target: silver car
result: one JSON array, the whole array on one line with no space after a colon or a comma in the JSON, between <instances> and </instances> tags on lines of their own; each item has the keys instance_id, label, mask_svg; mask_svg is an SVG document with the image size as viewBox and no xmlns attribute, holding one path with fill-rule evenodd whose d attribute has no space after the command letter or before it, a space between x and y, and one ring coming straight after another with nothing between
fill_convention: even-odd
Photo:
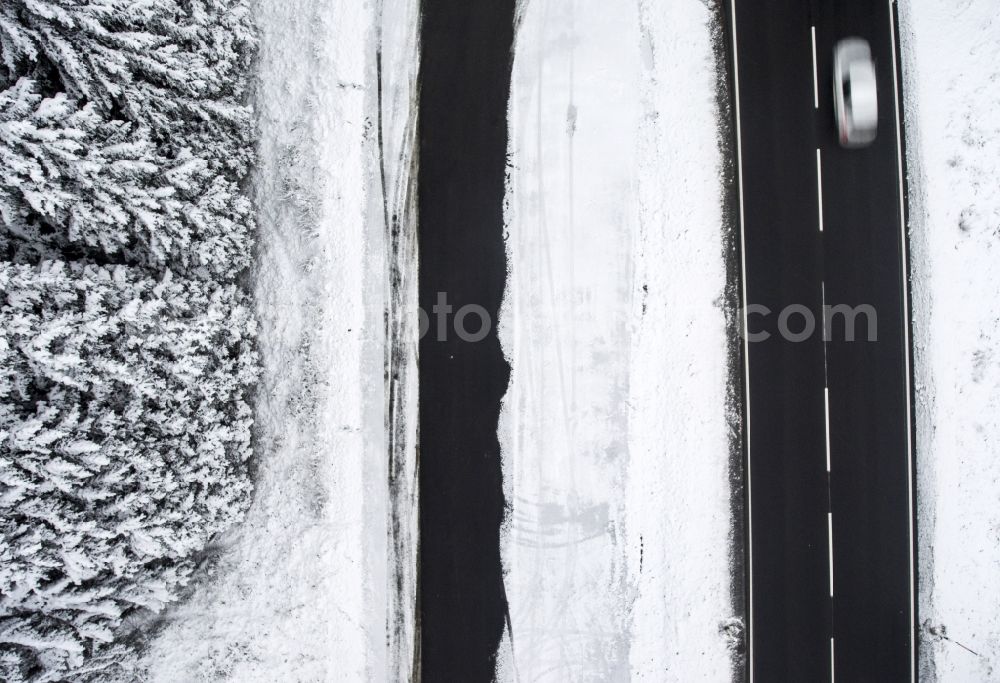
<instances>
[{"instance_id":1,"label":"silver car","mask_svg":"<svg viewBox=\"0 0 1000 683\"><path fill-rule=\"evenodd\" d=\"M875 138L877 130L877 95L875 71L869 44L865 39L853 37L840 40L835 47L834 64L834 92L835 110L840 144L845 147L862 147L871 143Z\"/></svg>"}]
</instances>

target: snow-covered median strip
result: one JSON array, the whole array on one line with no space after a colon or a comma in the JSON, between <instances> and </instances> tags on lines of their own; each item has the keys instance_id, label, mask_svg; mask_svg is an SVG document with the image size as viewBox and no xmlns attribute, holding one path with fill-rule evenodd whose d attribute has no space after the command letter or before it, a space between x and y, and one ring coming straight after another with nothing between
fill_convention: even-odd
<instances>
[{"instance_id":1,"label":"snow-covered median strip","mask_svg":"<svg viewBox=\"0 0 1000 683\"><path fill-rule=\"evenodd\" d=\"M516 44L510 109L511 161L508 201L510 279L500 323L503 346L513 370L500 422L506 494L510 510L503 546L511 626L499 653L500 680L727 680L733 665L719 626L731 616L729 447L726 411L727 345L722 297L726 282L723 242L722 190L711 10L701 3L558 3L542 0L525 4Z\"/></svg>"},{"instance_id":2,"label":"snow-covered median strip","mask_svg":"<svg viewBox=\"0 0 1000 683\"><path fill-rule=\"evenodd\" d=\"M1000 194L1000 26L994 0L911 0L900 3L910 198L916 387L921 645L921 679L954 682L994 680L1000 673L1000 414Z\"/></svg>"},{"instance_id":3,"label":"snow-covered median strip","mask_svg":"<svg viewBox=\"0 0 1000 683\"><path fill-rule=\"evenodd\" d=\"M732 674L732 653L725 629L733 625L731 509L730 426L727 410L728 346L724 306L726 279L722 198L723 155L720 149L716 89L719 78L712 45L713 9L702 2L659 2L641 2L644 58L643 115L639 173L640 230L635 247L636 260L632 305L634 332L631 339L630 452L626 498L629 565L636 587L630 660L635 681L726 681Z\"/></svg>"}]
</instances>

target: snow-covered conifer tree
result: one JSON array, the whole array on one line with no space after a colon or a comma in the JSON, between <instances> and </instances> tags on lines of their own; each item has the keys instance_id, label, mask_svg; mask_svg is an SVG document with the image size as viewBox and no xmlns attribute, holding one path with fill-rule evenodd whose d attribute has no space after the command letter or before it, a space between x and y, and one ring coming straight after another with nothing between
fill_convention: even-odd
<instances>
[{"instance_id":1,"label":"snow-covered conifer tree","mask_svg":"<svg viewBox=\"0 0 1000 683\"><path fill-rule=\"evenodd\" d=\"M0 94L0 218L5 228L5 257L30 262L52 254L54 249L96 255L100 260L150 266L159 269L165 266L186 274L198 272L224 280L247 265L251 206L232 181L212 172L208 163L184 151L171 160L159 155L148 130L126 121L104 121L92 103L81 107L62 93L43 100L34 81L22 79Z\"/></svg>"},{"instance_id":2,"label":"snow-covered conifer tree","mask_svg":"<svg viewBox=\"0 0 1000 683\"><path fill-rule=\"evenodd\" d=\"M24 238L44 235L43 244L69 243L99 261L132 263L198 277L233 279L249 265L253 223L250 207L239 186L253 158L251 110L245 103L246 70L255 45L247 0L163 0L144 2L125 0L9 0L0 5L0 82L8 88L0 96L0 139L14 183L2 182L17 195L2 198L0 249L15 249L25 257Z\"/></svg>"},{"instance_id":3,"label":"snow-covered conifer tree","mask_svg":"<svg viewBox=\"0 0 1000 683\"><path fill-rule=\"evenodd\" d=\"M234 287L165 276L155 281L129 268L44 262L38 265L0 264L0 680L62 680L68 674L114 664L114 635L123 618L138 609L159 611L191 573L190 556L242 512L248 498L247 465L251 416L244 395L255 380L254 322Z\"/></svg>"},{"instance_id":4,"label":"snow-covered conifer tree","mask_svg":"<svg viewBox=\"0 0 1000 683\"><path fill-rule=\"evenodd\" d=\"M254 324L240 278L250 264L254 230L252 206L241 187L253 159L253 126L245 95L255 39L247 0L3 0L0 4L0 681L118 680L131 645L121 640L125 618L162 609L192 575L194 554L203 550L211 537L237 520L248 499L251 411L244 397L255 380Z\"/></svg>"}]
</instances>

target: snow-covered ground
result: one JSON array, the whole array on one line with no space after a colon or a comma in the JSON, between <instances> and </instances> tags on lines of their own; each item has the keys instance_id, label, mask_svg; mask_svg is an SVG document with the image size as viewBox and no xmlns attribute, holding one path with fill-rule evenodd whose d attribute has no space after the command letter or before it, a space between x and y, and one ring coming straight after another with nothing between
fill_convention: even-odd
<instances>
[{"instance_id":1,"label":"snow-covered ground","mask_svg":"<svg viewBox=\"0 0 1000 683\"><path fill-rule=\"evenodd\" d=\"M254 184L261 231L255 276L263 371L257 402L256 454L259 468L254 501L245 521L219 542L219 557L188 599L169 612L148 653L149 681L232 681L404 680L413 658L416 522L413 465L412 383L402 387L391 423L383 378L388 357L406 374L413 367L415 343L405 344L409 331L383 319L383 310L401 311L414 293L409 280L395 291L388 289L389 254L412 259L407 224L394 252L382 219L385 213L402 215L409 178L408 132L416 61L416 3L411 0L361 3L351 0L259 0L258 22L262 30L257 95L261 155ZM384 208L379 152L376 48L380 33L386 44L382 57L386 203ZM389 491L387 425L395 435L394 497ZM406 519L395 535L390 535L390 519L397 514ZM414 263L405 263L400 271L415 273Z\"/></svg>"},{"instance_id":2,"label":"snow-covered ground","mask_svg":"<svg viewBox=\"0 0 1000 683\"><path fill-rule=\"evenodd\" d=\"M910 197L915 344L920 579L920 616L922 628L922 679L958 683L1000 680L1000 333L1000 81L1000 18L995 0L909 0L900 4Z\"/></svg>"},{"instance_id":3,"label":"snow-covered ground","mask_svg":"<svg viewBox=\"0 0 1000 683\"><path fill-rule=\"evenodd\" d=\"M727 349L723 295L726 282L723 240L722 189L711 9L701 2L561 2L534 0L524 4L516 45L509 116L511 168L507 190L510 277L499 329L513 373L500 424L506 494L511 510L502 543L512 627L501 647L498 670L500 680L551 681L583 680L724 681L732 675L732 657L719 627L731 616L729 448L726 411Z\"/></svg>"}]
</instances>

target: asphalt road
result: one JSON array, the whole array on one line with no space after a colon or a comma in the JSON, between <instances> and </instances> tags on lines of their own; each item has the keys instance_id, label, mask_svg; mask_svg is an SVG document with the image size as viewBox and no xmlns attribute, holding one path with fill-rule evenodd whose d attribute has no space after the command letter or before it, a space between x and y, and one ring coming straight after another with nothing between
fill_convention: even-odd
<instances>
[{"instance_id":1,"label":"asphalt road","mask_svg":"<svg viewBox=\"0 0 1000 683\"><path fill-rule=\"evenodd\" d=\"M902 227L904 199L894 8L888 1L731 0L727 9L734 69L744 290L744 305L764 306L773 313L746 316L750 333L770 332L768 340L745 343L748 519L748 676L751 681L840 681L885 683L916 680L914 506L906 241ZM876 62L880 133L872 146L862 150L840 149L834 126L832 76L834 43L850 35L868 39ZM871 306L877 317L874 341L862 315L852 342L840 317L823 335L823 305ZM803 342L780 335L779 313L792 304L806 307L818 325ZM795 313L787 321L792 332L804 331L804 316Z\"/></svg>"},{"instance_id":2,"label":"asphalt road","mask_svg":"<svg viewBox=\"0 0 1000 683\"><path fill-rule=\"evenodd\" d=\"M510 87L515 0L433 0L422 5L421 65L419 113L419 305L430 317L430 330L419 342L419 480L420 490L419 631L422 680L430 681L492 681L495 659L507 612L500 555L500 529L504 508L497 421L510 374L494 326L481 341L464 341L455 331L456 314L465 305L482 306L491 321L496 321L507 276L502 213L507 146L507 103ZM453 310L434 311L442 293ZM473 316L466 329L479 332Z\"/></svg>"}]
</instances>

